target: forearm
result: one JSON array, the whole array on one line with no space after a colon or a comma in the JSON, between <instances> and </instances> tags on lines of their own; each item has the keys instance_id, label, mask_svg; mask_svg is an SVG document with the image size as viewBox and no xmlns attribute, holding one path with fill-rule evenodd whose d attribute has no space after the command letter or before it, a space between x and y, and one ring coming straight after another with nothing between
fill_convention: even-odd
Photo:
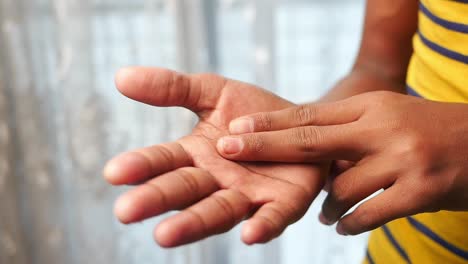
<instances>
[{"instance_id":1,"label":"forearm","mask_svg":"<svg viewBox=\"0 0 468 264\"><path fill-rule=\"evenodd\" d=\"M368 0L366 7L366 14L361 44L360 49L351 73L344 78L321 99L321 101L331 101L338 100L362 93L379 90L384 90L403 93L405 90L405 85L406 73L412 52L412 38L417 28L417 21L418 1L414 0L397 0L393 1L381 0Z\"/></svg>"},{"instance_id":2,"label":"forearm","mask_svg":"<svg viewBox=\"0 0 468 264\"><path fill-rule=\"evenodd\" d=\"M342 79L325 95L318 101L323 102L328 102L335 101L343 99L359 94L373 91L382 90L396 92L401 93L405 93L405 82L401 82L384 78L380 76L374 72L364 69L354 69L353 71Z\"/></svg>"}]
</instances>

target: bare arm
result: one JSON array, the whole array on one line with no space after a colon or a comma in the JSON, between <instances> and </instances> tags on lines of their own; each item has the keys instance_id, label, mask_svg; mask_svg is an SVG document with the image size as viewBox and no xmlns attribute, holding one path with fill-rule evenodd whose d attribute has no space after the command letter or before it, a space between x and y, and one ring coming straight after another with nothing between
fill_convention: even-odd
<instances>
[{"instance_id":1,"label":"bare arm","mask_svg":"<svg viewBox=\"0 0 468 264\"><path fill-rule=\"evenodd\" d=\"M322 99L322 101L332 101L342 99L354 95L366 92L378 90L386 90L403 93L405 89L406 72L412 52L412 37L417 29L417 23L418 1L414 0L396 0L392 1L382 0L367 0L366 14L362 39L360 49L356 61L350 74L344 78L326 95Z\"/></svg>"}]
</instances>

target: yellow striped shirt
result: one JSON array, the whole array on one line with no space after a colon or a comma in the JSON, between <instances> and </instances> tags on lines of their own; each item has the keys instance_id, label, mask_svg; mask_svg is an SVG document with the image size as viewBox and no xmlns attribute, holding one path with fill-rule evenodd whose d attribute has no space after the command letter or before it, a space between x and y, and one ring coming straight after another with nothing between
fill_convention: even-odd
<instances>
[{"instance_id":1,"label":"yellow striped shirt","mask_svg":"<svg viewBox=\"0 0 468 264\"><path fill-rule=\"evenodd\" d=\"M414 52L409 66L407 79L408 93L436 101L468 103L468 0L420 0L419 29L413 40ZM374 264L401 263L468 263L468 212L457 212L441 211L436 213L426 213L396 220L387 224L371 233L364 263Z\"/></svg>"}]
</instances>

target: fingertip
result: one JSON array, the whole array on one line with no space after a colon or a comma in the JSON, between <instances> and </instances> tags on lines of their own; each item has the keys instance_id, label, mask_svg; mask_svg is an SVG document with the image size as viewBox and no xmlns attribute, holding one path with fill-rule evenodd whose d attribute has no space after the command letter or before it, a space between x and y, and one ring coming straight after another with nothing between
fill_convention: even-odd
<instances>
[{"instance_id":1,"label":"fingertip","mask_svg":"<svg viewBox=\"0 0 468 264\"><path fill-rule=\"evenodd\" d=\"M241 238L244 243L248 245L252 245L258 243L263 243L268 241L269 239L268 235L268 231L263 222L259 221L255 219L250 219L243 225L241 234Z\"/></svg>"},{"instance_id":2,"label":"fingertip","mask_svg":"<svg viewBox=\"0 0 468 264\"><path fill-rule=\"evenodd\" d=\"M130 152L121 154L115 157L106 164L103 170L104 177L109 183L114 185L131 184L138 182L140 182L148 177L152 176L151 173L151 165L147 159L143 155L136 152Z\"/></svg>"},{"instance_id":3,"label":"fingertip","mask_svg":"<svg viewBox=\"0 0 468 264\"><path fill-rule=\"evenodd\" d=\"M107 182L113 185L120 185L117 183L119 182L115 180L118 179L119 172L117 164L113 162L112 161L112 160L107 162L103 169L103 176Z\"/></svg>"},{"instance_id":4,"label":"fingertip","mask_svg":"<svg viewBox=\"0 0 468 264\"><path fill-rule=\"evenodd\" d=\"M161 247L169 248L183 245L188 244L203 238L203 236L198 228L193 228L193 219L187 218L185 214L179 213L164 220L157 225L153 233L154 239Z\"/></svg>"},{"instance_id":5,"label":"fingertip","mask_svg":"<svg viewBox=\"0 0 468 264\"><path fill-rule=\"evenodd\" d=\"M251 118L246 117L243 117L232 120L229 125L229 130L231 134L239 134L250 133L254 132L254 120Z\"/></svg>"},{"instance_id":6,"label":"fingertip","mask_svg":"<svg viewBox=\"0 0 468 264\"><path fill-rule=\"evenodd\" d=\"M137 215L142 214L139 212L139 208L135 207L130 197L124 194L118 198L114 205L114 213L119 221L124 224L129 224L133 222Z\"/></svg>"},{"instance_id":7,"label":"fingertip","mask_svg":"<svg viewBox=\"0 0 468 264\"><path fill-rule=\"evenodd\" d=\"M338 221L336 228L337 233L343 235L348 235L353 236L370 231L382 225L379 224L375 224L373 220L367 218L367 216L360 214L355 211L345 216Z\"/></svg>"},{"instance_id":8,"label":"fingertip","mask_svg":"<svg viewBox=\"0 0 468 264\"><path fill-rule=\"evenodd\" d=\"M255 231L250 224L250 221L249 221L243 225L241 233L241 239L245 244L250 245L254 244L256 241L256 236L257 236Z\"/></svg>"},{"instance_id":9,"label":"fingertip","mask_svg":"<svg viewBox=\"0 0 468 264\"><path fill-rule=\"evenodd\" d=\"M125 94L125 92L129 86L130 83L132 83L133 76L135 75L136 69L135 67L123 67L125 68L121 68L116 72L115 77L115 83L117 88L121 93Z\"/></svg>"},{"instance_id":10,"label":"fingertip","mask_svg":"<svg viewBox=\"0 0 468 264\"><path fill-rule=\"evenodd\" d=\"M238 137L223 137L218 140L218 141L216 146L219 153L223 155L223 156L228 155L232 155L240 153L243 149L244 147L244 143L242 139Z\"/></svg>"},{"instance_id":11,"label":"fingertip","mask_svg":"<svg viewBox=\"0 0 468 264\"><path fill-rule=\"evenodd\" d=\"M153 234L155 242L159 245L164 248L168 248L176 246L176 242L178 238L178 236L171 227L167 221L162 221L164 222L159 223L156 227Z\"/></svg>"},{"instance_id":12,"label":"fingertip","mask_svg":"<svg viewBox=\"0 0 468 264\"><path fill-rule=\"evenodd\" d=\"M341 235L345 236L349 235L348 234L345 229L342 223L340 222L339 222L336 227L336 232Z\"/></svg>"},{"instance_id":13,"label":"fingertip","mask_svg":"<svg viewBox=\"0 0 468 264\"><path fill-rule=\"evenodd\" d=\"M319 217L318 217L320 222L325 225L332 225L333 223L324 216L323 212L320 212Z\"/></svg>"}]
</instances>

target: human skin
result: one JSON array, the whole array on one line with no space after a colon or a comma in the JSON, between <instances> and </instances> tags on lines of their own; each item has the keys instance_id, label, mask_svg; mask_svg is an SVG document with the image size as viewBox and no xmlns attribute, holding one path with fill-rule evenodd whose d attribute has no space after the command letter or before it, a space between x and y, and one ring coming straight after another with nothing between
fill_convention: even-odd
<instances>
[{"instance_id":1,"label":"human skin","mask_svg":"<svg viewBox=\"0 0 468 264\"><path fill-rule=\"evenodd\" d=\"M171 247L188 243L228 230L244 217L249 218L243 227L242 238L247 244L264 243L279 235L286 226L294 222L302 216L322 186L325 178L331 184L334 178L328 176L328 163L319 166L311 165L288 165L273 163L235 163L221 159L215 148L217 138L228 134L228 123L236 117L255 112L277 110L293 106L293 104L251 85L229 80L229 92L220 99L220 88L227 79L213 75L184 75L175 83L170 83L174 73L165 69L132 68L119 71L116 77L117 87L124 95L141 102L159 106L170 106L177 105L191 109L199 115L200 123L189 136L183 138L177 142L144 148L120 155L110 161L104 169L104 175L109 182L116 185L140 184L128 193L121 196L115 204L115 213L122 223L133 223L176 209L185 209L180 216L174 216L162 222L155 230L155 240L163 246ZM321 101L334 101L364 92L379 90L403 92L407 65L412 51L411 38L416 30L417 1L399 0L392 1L374 0L367 2L365 25L360 50L353 68ZM167 93L177 91L182 95L187 91L187 83L194 83L207 88L202 96L202 105L192 102L183 102L174 95ZM216 193L230 191L222 196L237 195L239 199L228 199L232 204L222 208L216 205L216 199L205 199L203 205L200 200ZM295 208L282 215L273 212L279 203L273 203L273 195L280 198L281 203L290 202ZM242 188L249 190L253 198L246 202L236 190L241 187L228 184L240 174ZM338 174L352 167L354 163L347 161L336 161L332 171ZM216 213L230 207L239 208L239 214L232 217ZM186 190L191 184L199 181L202 188L197 196ZM184 151L181 144L187 144L197 151ZM200 219L210 220L208 228L201 225ZM301 198L299 187L308 191ZM256 184L247 187L250 183L251 177ZM289 180L293 185L288 185L282 178ZM198 214L202 217L192 217L188 214ZM168 182L175 177L175 183ZM161 196L162 191L169 193ZM258 207L265 209L257 212ZM257 179L263 183L257 185ZM214 166L218 161L220 166ZM245 172L249 169L255 172ZM219 104L214 101L224 102ZM238 103L230 105L234 101Z\"/></svg>"},{"instance_id":2,"label":"human skin","mask_svg":"<svg viewBox=\"0 0 468 264\"><path fill-rule=\"evenodd\" d=\"M405 85L407 69L413 51L412 46L412 38L417 29L418 0L396 0L392 1L382 0L368 0L366 6L366 10L361 44L352 71L333 87L320 101L325 102L334 101L344 99L354 95L372 91L390 91L402 93L406 92Z\"/></svg>"},{"instance_id":3,"label":"human skin","mask_svg":"<svg viewBox=\"0 0 468 264\"><path fill-rule=\"evenodd\" d=\"M283 110L245 116L230 122L230 133L239 135L220 138L217 146L220 153L226 158L238 161L315 162L326 160L349 160L356 165L337 176L331 184L329 193L322 206L322 223L333 224L338 221L337 231L342 234L357 234L371 230L395 219L420 213L444 210L468 211L468 104L436 102L392 92L380 91L366 93L330 103L302 105ZM353 212L343 216L349 209L381 188L383 192L358 206Z\"/></svg>"},{"instance_id":4,"label":"human skin","mask_svg":"<svg viewBox=\"0 0 468 264\"><path fill-rule=\"evenodd\" d=\"M413 51L412 46L412 38L417 29L418 15L418 7L419 1L415 0L397 0L393 1L379 0L368 0L366 3L366 10L361 45L354 64L350 73L343 78L324 96L318 102L329 102L344 99L354 95L372 91L391 91L401 93L406 93L406 78L407 68ZM351 161L336 160L332 162L330 174L327 179L324 189L328 191L332 182L336 176L353 166ZM319 216L320 222L325 223L323 216Z\"/></svg>"},{"instance_id":5,"label":"human skin","mask_svg":"<svg viewBox=\"0 0 468 264\"><path fill-rule=\"evenodd\" d=\"M301 218L322 188L328 171L327 164L236 163L222 158L217 152L215 147L217 138L228 134L228 125L231 120L239 116L256 112L283 109L294 105L267 91L246 83L227 79L214 74L187 75L160 68L149 68L136 67L120 70L116 77L116 85L121 93L134 100L156 106L180 106L190 109L199 116L199 122L190 134L174 142L139 149L122 154L109 161L104 170L105 178L113 185L138 184L131 190L119 197L115 205L115 213L120 221L127 224L141 221L173 210L182 211L167 218L156 227L154 235L156 241L163 247L173 247L199 240L229 230L243 220L247 219L242 230L242 240L248 244L267 242L281 234L286 227Z\"/></svg>"}]
</instances>

